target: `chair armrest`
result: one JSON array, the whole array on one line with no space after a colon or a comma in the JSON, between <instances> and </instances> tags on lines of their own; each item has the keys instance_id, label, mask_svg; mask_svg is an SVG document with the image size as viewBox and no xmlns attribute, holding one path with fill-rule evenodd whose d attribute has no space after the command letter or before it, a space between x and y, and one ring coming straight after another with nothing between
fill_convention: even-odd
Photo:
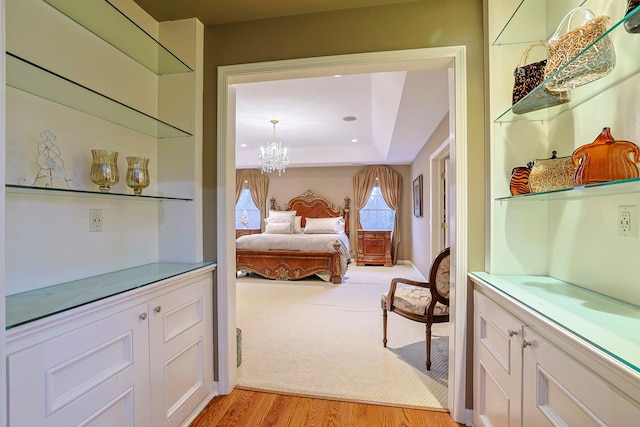
<instances>
[{"instance_id":1,"label":"chair armrest","mask_svg":"<svg viewBox=\"0 0 640 427\"><path fill-rule=\"evenodd\" d=\"M392 279L388 295L388 301L389 307L392 307L395 293L398 283L400 283L414 286L426 288L430 288L429 282L416 281L414 280L403 278L395 278Z\"/></svg>"}]
</instances>

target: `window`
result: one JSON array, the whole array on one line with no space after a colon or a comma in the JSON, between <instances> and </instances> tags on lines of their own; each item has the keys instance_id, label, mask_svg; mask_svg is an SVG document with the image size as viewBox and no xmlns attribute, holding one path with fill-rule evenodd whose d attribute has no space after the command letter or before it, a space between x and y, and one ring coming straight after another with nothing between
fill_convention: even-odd
<instances>
[{"instance_id":1,"label":"window","mask_svg":"<svg viewBox=\"0 0 640 427\"><path fill-rule=\"evenodd\" d=\"M245 187L242 191L236 206L235 213L235 228L238 229L246 228L253 229L261 229L261 220L260 211L253 201L249 188ZM243 223L246 217L246 224Z\"/></svg>"},{"instance_id":2,"label":"window","mask_svg":"<svg viewBox=\"0 0 640 427\"><path fill-rule=\"evenodd\" d=\"M393 230L395 214L394 210L390 209L382 196L380 186L376 183L373 188L369 197L363 209L360 210L360 221L363 229L372 230Z\"/></svg>"}]
</instances>

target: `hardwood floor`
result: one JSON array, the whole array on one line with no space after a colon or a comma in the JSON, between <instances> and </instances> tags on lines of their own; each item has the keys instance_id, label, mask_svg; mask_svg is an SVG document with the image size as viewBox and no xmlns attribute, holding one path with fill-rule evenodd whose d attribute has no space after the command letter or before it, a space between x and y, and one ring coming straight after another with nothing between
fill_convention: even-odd
<instances>
[{"instance_id":1,"label":"hardwood floor","mask_svg":"<svg viewBox=\"0 0 640 427\"><path fill-rule=\"evenodd\" d=\"M342 427L346 426L361 427L367 426L376 427L398 426L415 427L462 427L463 425L454 422L447 412L403 408L306 397L293 396L252 390L234 389L229 395L215 397L188 427L203 427L226 426L251 427L277 426L288 427L325 427L329 426Z\"/></svg>"}]
</instances>

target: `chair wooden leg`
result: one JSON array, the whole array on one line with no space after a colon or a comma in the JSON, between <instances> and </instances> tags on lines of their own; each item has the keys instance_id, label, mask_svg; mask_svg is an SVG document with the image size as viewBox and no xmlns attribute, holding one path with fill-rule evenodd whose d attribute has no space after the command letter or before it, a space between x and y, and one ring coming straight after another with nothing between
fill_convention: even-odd
<instances>
[{"instance_id":1,"label":"chair wooden leg","mask_svg":"<svg viewBox=\"0 0 640 427\"><path fill-rule=\"evenodd\" d=\"M387 345L387 311L384 307L383 309L383 346L386 347Z\"/></svg>"},{"instance_id":2,"label":"chair wooden leg","mask_svg":"<svg viewBox=\"0 0 640 427\"><path fill-rule=\"evenodd\" d=\"M426 369L430 371L431 365L431 359L430 355L431 351L431 324L427 322L426 327Z\"/></svg>"}]
</instances>

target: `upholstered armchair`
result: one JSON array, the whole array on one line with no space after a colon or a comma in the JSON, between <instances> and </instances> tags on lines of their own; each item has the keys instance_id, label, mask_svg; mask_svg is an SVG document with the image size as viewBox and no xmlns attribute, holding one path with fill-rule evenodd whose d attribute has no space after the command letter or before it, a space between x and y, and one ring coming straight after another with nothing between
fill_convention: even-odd
<instances>
[{"instance_id":1,"label":"upholstered armchair","mask_svg":"<svg viewBox=\"0 0 640 427\"><path fill-rule=\"evenodd\" d=\"M436 256L431 265L428 282L421 282L403 278L396 278L392 279L389 291L382 295L381 304L383 312L383 346L387 347L387 312L392 312L408 319L426 324L426 367L429 371L431 367L431 332L432 324L445 322L449 321L450 258L450 248L445 248ZM408 285L410 286L398 286L398 284Z\"/></svg>"}]
</instances>

